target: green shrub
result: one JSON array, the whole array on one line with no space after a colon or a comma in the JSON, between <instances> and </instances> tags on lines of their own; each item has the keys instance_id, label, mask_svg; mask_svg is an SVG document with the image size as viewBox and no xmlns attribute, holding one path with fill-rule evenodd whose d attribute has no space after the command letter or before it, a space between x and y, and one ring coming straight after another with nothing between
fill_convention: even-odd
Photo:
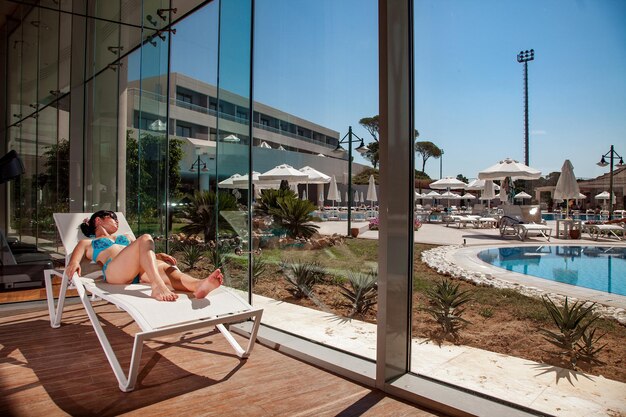
<instances>
[{"instance_id":1,"label":"green shrub","mask_svg":"<svg viewBox=\"0 0 626 417\"><path fill-rule=\"evenodd\" d=\"M425 291L430 303L430 307L424 308L436 321L440 325L444 338L449 335L456 339L460 328L466 324L471 323L461 317L465 311L463 305L472 300L469 291L459 291L460 284L454 284L448 279L444 279Z\"/></svg>"},{"instance_id":2,"label":"green shrub","mask_svg":"<svg viewBox=\"0 0 626 417\"><path fill-rule=\"evenodd\" d=\"M493 309L492 309L488 307L484 307L479 310L479 314L483 317L485 318L489 318L493 317Z\"/></svg>"},{"instance_id":3,"label":"green shrub","mask_svg":"<svg viewBox=\"0 0 626 417\"><path fill-rule=\"evenodd\" d=\"M298 199L295 193L289 189L265 189L261 191L261 197L257 199L254 211L254 215L264 216L271 215L270 210L278 207L278 199Z\"/></svg>"},{"instance_id":4,"label":"green shrub","mask_svg":"<svg viewBox=\"0 0 626 417\"><path fill-rule=\"evenodd\" d=\"M290 237L301 237L308 238L317 232L318 226L311 223L313 219L310 213L315 210L315 206L310 201L293 198L277 198L277 207L274 207L269 210L270 214L276 219L287 232Z\"/></svg>"},{"instance_id":5,"label":"green shrub","mask_svg":"<svg viewBox=\"0 0 626 417\"><path fill-rule=\"evenodd\" d=\"M188 265L189 269L193 269L198 262L203 258L204 250L203 246L186 243L187 244L182 244L177 248L180 253L180 257L182 262Z\"/></svg>"},{"instance_id":6,"label":"green shrub","mask_svg":"<svg viewBox=\"0 0 626 417\"><path fill-rule=\"evenodd\" d=\"M315 261L305 261L307 262L291 263L288 264L283 262L282 265L284 272L284 276L289 286L288 290L295 298L300 299L308 296L312 293L313 287L321 281L326 273L321 264Z\"/></svg>"},{"instance_id":7,"label":"green shrub","mask_svg":"<svg viewBox=\"0 0 626 417\"><path fill-rule=\"evenodd\" d=\"M589 329L590 333L585 338L582 345L588 354L594 351L592 347L587 348L587 342L592 344L600 338L594 339L593 331L590 330L590 325L597 320L598 316L594 315L593 311L594 303L585 307L585 302L575 302L571 305L566 297L562 306L557 306L549 297L545 296L541 299L559 332L558 333L542 328L538 330L544 336L545 340L563 350L562 354L568 354L571 364L575 366L579 355L577 347L581 339Z\"/></svg>"},{"instance_id":8,"label":"green shrub","mask_svg":"<svg viewBox=\"0 0 626 417\"><path fill-rule=\"evenodd\" d=\"M342 295L349 300L349 305L352 309L351 316L355 314L365 314L377 303L377 281L378 277L376 269L365 273L361 272L348 274L347 280L349 287L343 285L339 286Z\"/></svg>"},{"instance_id":9,"label":"green shrub","mask_svg":"<svg viewBox=\"0 0 626 417\"><path fill-rule=\"evenodd\" d=\"M252 270L253 268L252 274L253 284L256 284L261 276L268 270L268 264L262 256L257 256L252 258Z\"/></svg>"},{"instance_id":10,"label":"green shrub","mask_svg":"<svg viewBox=\"0 0 626 417\"><path fill-rule=\"evenodd\" d=\"M182 227L181 231L188 234L202 234L206 243L217 238L217 230L219 226L220 232L229 231L233 231L232 227L226 219L221 215L216 214L225 211L230 211L238 209L236 198L228 192L222 191L215 193L211 191L203 191L201 192L196 192L189 203L181 209L180 216L190 222L190 223Z\"/></svg>"}]
</instances>

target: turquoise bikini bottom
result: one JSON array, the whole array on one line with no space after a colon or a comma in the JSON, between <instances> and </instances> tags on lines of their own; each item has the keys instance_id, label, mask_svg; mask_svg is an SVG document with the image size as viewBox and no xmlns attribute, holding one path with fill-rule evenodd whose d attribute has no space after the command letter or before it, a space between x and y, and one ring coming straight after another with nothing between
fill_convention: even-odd
<instances>
[{"instance_id":1,"label":"turquoise bikini bottom","mask_svg":"<svg viewBox=\"0 0 626 417\"><path fill-rule=\"evenodd\" d=\"M108 266L108 265L112 260L112 258L109 258L104 264L102 268L103 276L105 283L106 281L106 270ZM140 277L138 276L136 276L131 283L132 284L139 284L140 282Z\"/></svg>"}]
</instances>

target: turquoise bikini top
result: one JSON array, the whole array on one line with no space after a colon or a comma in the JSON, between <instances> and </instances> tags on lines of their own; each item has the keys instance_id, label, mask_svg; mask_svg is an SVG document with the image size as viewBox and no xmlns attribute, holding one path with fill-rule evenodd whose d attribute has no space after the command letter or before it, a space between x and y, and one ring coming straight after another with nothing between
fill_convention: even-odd
<instances>
[{"instance_id":1,"label":"turquoise bikini top","mask_svg":"<svg viewBox=\"0 0 626 417\"><path fill-rule=\"evenodd\" d=\"M118 244L124 246L128 246L130 243L129 239L124 235L118 235L114 241L107 237L104 237L92 240L93 254L93 259L94 263L96 261L100 253L115 244Z\"/></svg>"}]
</instances>

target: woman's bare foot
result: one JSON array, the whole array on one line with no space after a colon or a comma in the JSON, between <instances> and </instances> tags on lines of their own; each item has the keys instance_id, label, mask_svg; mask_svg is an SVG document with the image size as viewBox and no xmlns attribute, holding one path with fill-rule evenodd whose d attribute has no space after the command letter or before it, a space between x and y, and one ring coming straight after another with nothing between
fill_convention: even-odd
<instances>
[{"instance_id":1,"label":"woman's bare foot","mask_svg":"<svg viewBox=\"0 0 626 417\"><path fill-rule=\"evenodd\" d=\"M223 276L220 270L221 269L217 269L202 281L200 281L194 293L194 296L199 299L205 298L209 293L217 288L223 284Z\"/></svg>"},{"instance_id":2,"label":"woman's bare foot","mask_svg":"<svg viewBox=\"0 0 626 417\"><path fill-rule=\"evenodd\" d=\"M151 296L156 299L160 301L175 301L178 297L178 295L165 286L152 286L152 291Z\"/></svg>"}]
</instances>

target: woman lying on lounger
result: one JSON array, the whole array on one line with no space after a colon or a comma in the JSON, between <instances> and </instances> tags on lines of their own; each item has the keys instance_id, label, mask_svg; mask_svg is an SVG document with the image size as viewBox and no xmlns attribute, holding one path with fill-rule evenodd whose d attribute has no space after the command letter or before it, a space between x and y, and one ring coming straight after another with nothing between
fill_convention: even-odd
<instances>
[{"instance_id":1,"label":"woman lying on lounger","mask_svg":"<svg viewBox=\"0 0 626 417\"><path fill-rule=\"evenodd\" d=\"M114 284L145 283L151 285L152 291L151 296L161 301L174 301L178 296L172 290L191 291L196 298L204 298L210 292L220 286L223 282L223 276L218 268L206 278L200 280L183 273L176 266L176 259L165 253L154 253L154 241L150 235L145 234L134 240L123 234L115 235L118 230L118 223L116 214L111 211L102 210L93 214L90 219L86 219L80 226L82 232L91 238L79 241L65 270L66 275L71 278L75 272L81 273L80 262L83 256L102 265L102 270L105 281Z\"/></svg>"}]
</instances>

